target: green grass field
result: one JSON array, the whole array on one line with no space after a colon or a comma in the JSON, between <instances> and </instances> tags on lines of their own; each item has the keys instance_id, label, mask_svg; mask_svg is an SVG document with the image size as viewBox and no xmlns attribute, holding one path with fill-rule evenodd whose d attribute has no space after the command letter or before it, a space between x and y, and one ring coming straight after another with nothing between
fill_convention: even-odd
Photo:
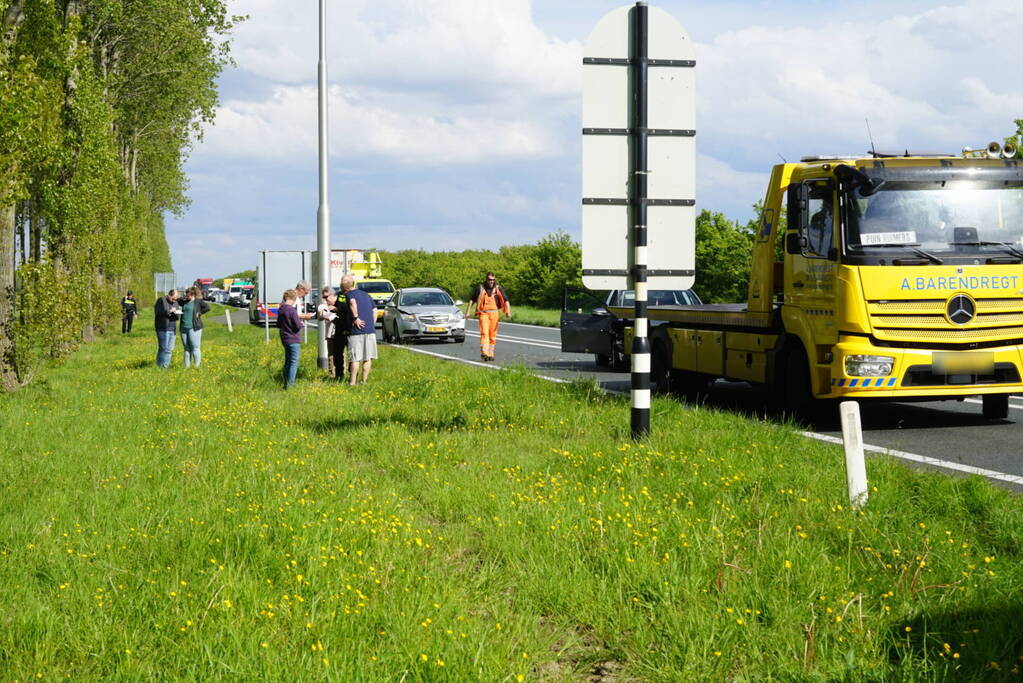
<instances>
[{"instance_id":1,"label":"green grass field","mask_svg":"<svg viewBox=\"0 0 1023 683\"><path fill-rule=\"evenodd\" d=\"M559 327L561 310L544 309L528 306L513 306L512 310L513 316L511 322L544 326L549 327Z\"/></svg>"},{"instance_id":2,"label":"green grass field","mask_svg":"<svg viewBox=\"0 0 1023 683\"><path fill-rule=\"evenodd\" d=\"M658 399L653 406L654 435L643 445L628 441L628 400L603 395L591 384L553 385L520 371L486 371L383 347L369 385L353 389L325 380L315 369L314 346L305 347L298 389L287 393L277 387L282 351L256 328L207 326L200 370L184 371L178 345L170 371L153 368L155 337L145 314L131 337L116 336L85 347L18 394L0 396L4 454L0 461L0 670L3 680L145 680L416 681L986 680L1017 677L1023 652L1020 627L1023 515L1020 499L981 480L920 473L878 458L868 463L872 498L861 512L847 508L841 449L801 437L796 430Z\"/></svg>"}]
</instances>

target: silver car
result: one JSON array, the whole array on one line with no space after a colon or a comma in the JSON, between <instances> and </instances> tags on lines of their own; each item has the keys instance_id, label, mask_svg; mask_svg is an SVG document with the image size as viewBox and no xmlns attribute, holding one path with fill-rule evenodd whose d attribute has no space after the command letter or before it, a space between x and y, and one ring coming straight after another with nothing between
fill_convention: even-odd
<instances>
[{"instance_id":1,"label":"silver car","mask_svg":"<svg viewBox=\"0 0 1023 683\"><path fill-rule=\"evenodd\" d=\"M382 323L382 330L384 341L395 343L401 343L418 339L452 340L457 343L465 343L465 318L457 304L445 290L438 288L405 288L396 290L385 306Z\"/></svg>"}]
</instances>

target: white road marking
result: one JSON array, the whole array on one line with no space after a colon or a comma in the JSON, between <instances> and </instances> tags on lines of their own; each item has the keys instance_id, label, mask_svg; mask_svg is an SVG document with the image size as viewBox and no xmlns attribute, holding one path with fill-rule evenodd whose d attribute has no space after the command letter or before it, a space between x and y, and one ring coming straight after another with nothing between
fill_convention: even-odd
<instances>
[{"instance_id":1,"label":"white road marking","mask_svg":"<svg viewBox=\"0 0 1023 683\"><path fill-rule=\"evenodd\" d=\"M509 369L502 366L478 361L469 360L416 348L409 346L401 346L390 344L393 348L402 348L408 351L422 354L442 359L484 368L491 370L504 370ZM542 375L535 375L538 377L547 381L565 384L569 384L573 381L559 378Z\"/></svg>"},{"instance_id":2,"label":"white road marking","mask_svg":"<svg viewBox=\"0 0 1023 683\"><path fill-rule=\"evenodd\" d=\"M497 340L498 344L505 342L554 349L560 351L561 349L560 343L541 341L525 338L499 334ZM467 330L466 334L477 338L481 335L479 333L471 330Z\"/></svg>"},{"instance_id":3,"label":"white road marking","mask_svg":"<svg viewBox=\"0 0 1023 683\"><path fill-rule=\"evenodd\" d=\"M978 475L991 479L1017 485L1023 486L1023 476L1013 475L929 457L917 454L872 445L864 444L864 450L871 452L894 457L900 459L940 468ZM811 432L801 432L804 436L831 443L843 445L843 440L838 437Z\"/></svg>"},{"instance_id":4,"label":"white road marking","mask_svg":"<svg viewBox=\"0 0 1023 683\"><path fill-rule=\"evenodd\" d=\"M500 324L502 326L508 325L538 329L550 330L553 331L557 331L560 329L555 327L510 322L501 319ZM476 318L470 318L466 320L471 320L476 321Z\"/></svg>"},{"instance_id":5,"label":"white road marking","mask_svg":"<svg viewBox=\"0 0 1023 683\"><path fill-rule=\"evenodd\" d=\"M982 405L982 399L967 398L964 402ZM1023 405L1016 405L1010 402L1009 405L1010 408L1019 410L1023 410Z\"/></svg>"}]
</instances>

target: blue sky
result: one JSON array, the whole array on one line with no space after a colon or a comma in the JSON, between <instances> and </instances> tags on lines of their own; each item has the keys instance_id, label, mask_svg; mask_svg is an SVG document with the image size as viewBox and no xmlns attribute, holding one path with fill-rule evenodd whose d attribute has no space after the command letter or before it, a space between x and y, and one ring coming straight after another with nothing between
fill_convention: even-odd
<instances>
[{"instance_id":1,"label":"blue sky","mask_svg":"<svg viewBox=\"0 0 1023 683\"><path fill-rule=\"evenodd\" d=\"M589 31L604 14L626 3L603 0L328 0L332 242L335 247L447 250L531 243L559 228L579 239L581 55ZM697 204L741 221L750 218L773 164L805 155L861 153L867 149L867 117L877 147L953 152L1010 134L1023 109L1013 73L1023 59L1023 4L1016 0L876 0L663 2L651 3L670 12L687 29L697 54ZM221 110L187 163L192 204L184 218L168 217L167 233L179 282L253 268L260 249L315 248L317 201L316 80L318 3L314 0L231 0L230 11L251 17L234 32L233 51L237 66L221 77Z\"/></svg>"}]
</instances>

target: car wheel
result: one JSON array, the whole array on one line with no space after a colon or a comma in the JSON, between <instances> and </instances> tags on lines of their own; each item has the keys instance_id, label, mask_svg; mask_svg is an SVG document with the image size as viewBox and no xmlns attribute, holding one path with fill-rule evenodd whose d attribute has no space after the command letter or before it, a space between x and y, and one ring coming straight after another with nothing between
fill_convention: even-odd
<instances>
[{"instance_id":1,"label":"car wheel","mask_svg":"<svg viewBox=\"0 0 1023 683\"><path fill-rule=\"evenodd\" d=\"M610 366L612 360L610 355L598 353L594 355L594 361L597 366L601 367L605 367Z\"/></svg>"},{"instance_id":2,"label":"car wheel","mask_svg":"<svg viewBox=\"0 0 1023 683\"><path fill-rule=\"evenodd\" d=\"M462 335L454 337L454 342L460 344L466 343L465 342L465 335Z\"/></svg>"},{"instance_id":3,"label":"car wheel","mask_svg":"<svg viewBox=\"0 0 1023 683\"><path fill-rule=\"evenodd\" d=\"M982 413L985 418L991 420L1001 420L1008 418L1009 404L1009 394L988 394L982 396Z\"/></svg>"},{"instance_id":4,"label":"car wheel","mask_svg":"<svg viewBox=\"0 0 1023 683\"><path fill-rule=\"evenodd\" d=\"M614 372L623 372L629 370L629 359L620 343L614 342L612 346L608 364L609 368Z\"/></svg>"},{"instance_id":5,"label":"car wheel","mask_svg":"<svg viewBox=\"0 0 1023 683\"><path fill-rule=\"evenodd\" d=\"M385 343L391 343L393 338L388 330L386 323L382 325L382 338Z\"/></svg>"}]
</instances>

